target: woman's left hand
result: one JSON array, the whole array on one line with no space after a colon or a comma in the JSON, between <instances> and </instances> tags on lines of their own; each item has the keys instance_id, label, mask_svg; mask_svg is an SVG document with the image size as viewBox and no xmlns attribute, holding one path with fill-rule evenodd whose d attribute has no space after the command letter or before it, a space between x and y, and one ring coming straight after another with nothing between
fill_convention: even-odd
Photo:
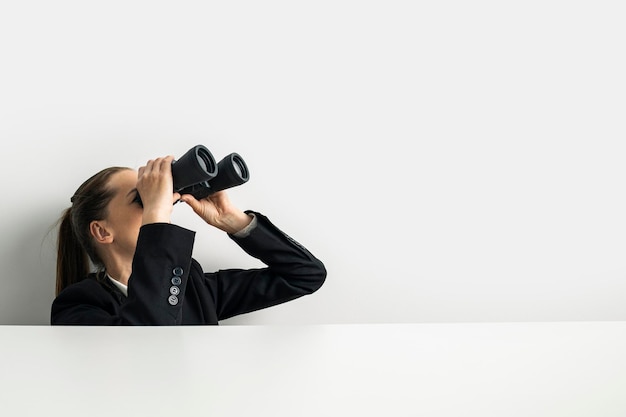
<instances>
[{"instance_id":1,"label":"woman's left hand","mask_svg":"<svg viewBox=\"0 0 626 417\"><path fill-rule=\"evenodd\" d=\"M253 218L246 214L231 203L225 190L215 193L201 200L197 200L193 195L187 194L182 195L180 199L189 205L193 210L197 214L207 223L225 232L233 234L245 228Z\"/></svg>"}]
</instances>

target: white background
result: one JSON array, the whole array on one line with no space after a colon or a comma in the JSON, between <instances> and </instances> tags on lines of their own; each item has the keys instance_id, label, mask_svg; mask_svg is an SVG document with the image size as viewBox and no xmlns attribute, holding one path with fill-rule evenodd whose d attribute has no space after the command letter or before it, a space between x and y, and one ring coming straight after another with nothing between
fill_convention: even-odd
<instances>
[{"instance_id":1,"label":"white background","mask_svg":"<svg viewBox=\"0 0 626 417\"><path fill-rule=\"evenodd\" d=\"M218 159L233 151L243 155L251 171L251 182L231 190L231 199L242 208L259 210L324 261L329 273L326 284L316 294L278 307L232 319L224 324L607 320L626 320L625 122L626 98L625 14L620 2L598 1L431 1L144 1L17 1L0 3L0 136L3 148L0 178L2 187L0 324L47 324L54 291L54 225L76 188L93 173L113 164L137 168L151 158L170 154L178 156L195 144L205 144ZM174 215L175 222L198 231L194 255L208 269L258 266L223 234L203 226L186 207L179 206Z\"/></svg>"}]
</instances>

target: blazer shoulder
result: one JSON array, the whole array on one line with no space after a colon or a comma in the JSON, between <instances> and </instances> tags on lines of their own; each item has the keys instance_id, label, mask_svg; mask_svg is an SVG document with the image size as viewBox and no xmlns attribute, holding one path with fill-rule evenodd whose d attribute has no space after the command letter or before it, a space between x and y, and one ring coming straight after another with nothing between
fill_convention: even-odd
<instances>
[{"instance_id":1,"label":"blazer shoulder","mask_svg":"<svg viewBox=\"0 0 626 417\"><path fill-rule=\"evenodd\" d=\"M71 298L78 295L93 298L99 298L106 295L109 295L109 290L105 289L105 284L96 278L95 274L91 274L82 280L67 287L60 292L56 298L58 299Z\"/></svg>"},{"instance_id":2,"label":"blazer shoulder","mask_svg":"<svg viewBox=\"0 0 626 417\"><path fill-rule=\"evenodd\" d=\"M53 301L51 309L51 323L53 324L68 321L73 321L79 317L79 313L83 314L91 311L105 312L109 315L116 315L119 306L119 302L112 293L102 282L98 281L94 276L90 276L77 283L73 284L61 291Z\"/></svg>"}]
</instances>

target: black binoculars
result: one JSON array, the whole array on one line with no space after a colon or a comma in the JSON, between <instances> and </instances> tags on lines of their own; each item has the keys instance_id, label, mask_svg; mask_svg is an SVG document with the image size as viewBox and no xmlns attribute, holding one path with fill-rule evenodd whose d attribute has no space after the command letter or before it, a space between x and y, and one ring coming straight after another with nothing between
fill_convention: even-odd
<instances>
[{"instance_id":1,"label":"black binoculars","mask_svg":"<svg viewBox=\"0 0 626 417\"><path fill-rule=\"evenodd\" d=\"M238 153L231 153L217 163L209 150L204 145L197 145L187 151L182 157L172 162L172 171L174 187L174 191L183 194L191 194L197 199L201 199L219 191L243 184L249 180L249 172L246 163Z\"/></svg>"},{"instance_id":2,"label":"black binoculars","mask_svg":"<svg viewBox=\"0 0 626 417\"><path fill-rule=\"evenodd\" d=\"M191 194L197 199L201 199L219 191L243 184L249 180L249 171L243 158L238 153L231 153L217 163L208 148L202 145L196 145L185 153L182 157L172 162L173 191L181 194ZM137 193L136 200L141 203L140 195Z\"/></svg>"}]
</instances>

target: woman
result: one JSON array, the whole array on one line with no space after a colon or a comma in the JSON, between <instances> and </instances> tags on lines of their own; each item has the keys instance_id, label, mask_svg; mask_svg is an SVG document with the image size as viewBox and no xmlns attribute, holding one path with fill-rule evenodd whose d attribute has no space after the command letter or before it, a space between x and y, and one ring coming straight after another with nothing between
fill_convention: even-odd
<instances>
[{"instance_id":1,"label":"woman","mask_svg":"<svg viewBox=\"0 0 626 417\"><path fill-rule=\"evenodd\" d=\"M73 205L65 211L60 221L58 248L56 297L52 305L50 324L106 325L160 325L215 324L220 320L285 302L316 291L324 283L326 272L324 265L307 250L277 228L262 214L250 211L244 212L232 205L224 190L199 201L191 195L174 193L171 169L173 156L148 161L138 172L128 168L113 167L101 171L82 184L71 199ZM268 267L256 269L230 269L206 274L192 255L195 232L170 223L174 203L179 200L187 204L208 224L226 232L245 252L263 262ZM98 272L90 272L93 264Z\"/></svg>"}]
</instances>

